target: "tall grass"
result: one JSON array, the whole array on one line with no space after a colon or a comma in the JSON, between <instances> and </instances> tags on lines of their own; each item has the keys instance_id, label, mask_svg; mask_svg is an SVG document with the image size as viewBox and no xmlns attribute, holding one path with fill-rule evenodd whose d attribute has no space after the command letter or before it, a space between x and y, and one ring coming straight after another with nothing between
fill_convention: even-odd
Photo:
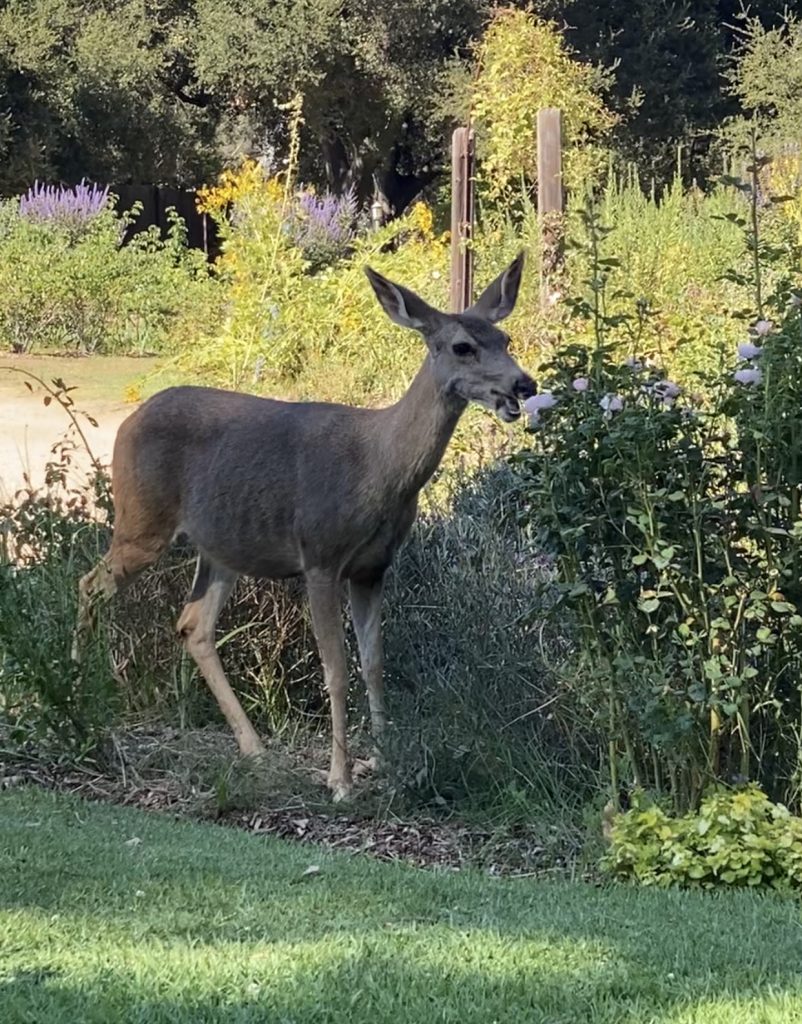
<instances>
[{"instance_id":1,"label":"tall grass","mask_svg":"<svg viewBox=\"0 0 802 1024\"><path fill-rule=\"evenodd\" d=\"M551 569L534 545L517 526L518 512L512 473L502 465L468 481L454 481L453 501L419 520L390 580L386 620L387 659L395 722L392 763L408 775L399 781L403 787L442 804L477 805L502 815L529 814L533 808L566 809L587 799L594 787L594 739L576 718L552 667L563 660L568 641L555 624L547 624L544 613L551 596Z\"/></svg>"},{"instance_id":2,"label":"tall grass","mask_svg":"<svg viewBox=\"0 0 802 1024\"><path fill-rule=\"evenodd\" d=\"M608 335L623 357L638 349L640 355L650 357L683 384L699 388L698 374L720 371L744 332L739 316L752 302L750 282L733 278L732 269L748 277L750 255L744 250L742 232L732 218L748 216L748 201L738 189L723 183L705 193L696 188L685 189L679 177L662 191L644 189L634 170L624 177L612 176L594 204L600 221L609 231L601 241L598 257L605 263L605 315L622 317L620 327L611 329ZM581 245L569 245L566 267L566 289L573 294L594 278L591 254ZM789 245L794 229L780 211L769 208L764 213L764 233L775 245ZM568 316L559 340L593 343L580 323ZM582 200L577 196L568 215L572 239L581 236ZM641 322L634 323L624 318L635 306L644 312Z\"/></svg>"}]
</instances>

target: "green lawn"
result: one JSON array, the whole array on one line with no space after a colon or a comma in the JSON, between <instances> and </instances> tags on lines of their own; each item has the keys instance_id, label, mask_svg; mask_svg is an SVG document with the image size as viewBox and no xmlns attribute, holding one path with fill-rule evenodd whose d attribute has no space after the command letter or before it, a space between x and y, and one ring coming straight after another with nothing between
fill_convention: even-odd
<instances>
[{"instance_id":1,"label":"green lawn","mask_svg":"<svg viewBox=\"0 0 802 1024\"><path fill-rule=\"evenodd\" d=\"M3 1024L201 1022L424 1024L453 1021L462 1024L575 1024L579 1022L749 1024L802 1021L802 915L798 901L749 894L705 895L593 888L589 885L494 879L477 873L437 874L335 854L208 825L173 822L167 818L22 788L0 794L0 1020ZM320 872L302 876L312 863Z\"/></svg>"}]
</instances>

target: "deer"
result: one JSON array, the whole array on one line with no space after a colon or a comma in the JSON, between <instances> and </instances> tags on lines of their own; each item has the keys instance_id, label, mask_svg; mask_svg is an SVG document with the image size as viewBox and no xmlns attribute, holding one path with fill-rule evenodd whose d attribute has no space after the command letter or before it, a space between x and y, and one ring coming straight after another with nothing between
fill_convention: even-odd
<instances>
[{"instance_id":1,"label":"deer","mask_svg":"<svg viewBox=\"0 0 802 1024\"><path fill-rule=\"evenodd\" d=\"M112 455L113 532L109 550L80 581L73 656L80 661L83 641L96 622L97 607L128 586L181 535L198 550L194 581L177 623L177 632L218 704L244 757L263 758L266 749L229 683L215 645L215 623L238 578L303 579L330 708L331 751L327 781L334 802L352 795L353 775L348 746L346 704L348 681L342 601L346 584L368 702L372 740L379 760L388 723L383 678L382 599L385 575L416 517L419 492L436 470L468 402L477 402L509 424L521 417L521 403L536 393L535 383L508 352L510 337L495 325L513 313L525 262L523 251L486 288L474 304L459 314L439 311L409 289L366 267L365 272L381 307L395 325L419 332L426 347L424 362L401 399L384 408L365 408L325 402L291 402L209 387L179 386L162 390L140 405L119 427Z\"/></svg>"}]
</instances>

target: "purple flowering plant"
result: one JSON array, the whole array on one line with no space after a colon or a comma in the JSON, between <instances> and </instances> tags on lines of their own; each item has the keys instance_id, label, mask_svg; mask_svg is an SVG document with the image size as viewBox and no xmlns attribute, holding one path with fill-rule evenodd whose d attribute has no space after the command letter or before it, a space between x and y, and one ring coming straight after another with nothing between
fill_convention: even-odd
<instances>
[{"instance_id":1,"label":"purple flowering plant","mask_svg":"<svg viewBox=\"0 0 802 1024\"><path fill-rule=\"evenodd\" d=\"M73 187L34 184L23 196L0 203L0 238L5 256L0 319L0 337L14 351L46 350L63 352L158 351L170 340L170 334L185 316L191 323L195 297L204 294L208 276L203 258L186 248L183 221L173 215L167 239L161 239L157 227L141 233L122 245L126 228L137 215L137 207L118 215L107 188L84 181Z\"/></svg>"},{"instance_id":2,"label":"purple flowering plant","mask_svg":"<svg viewBox=\"0 0 802 1024\"><path fill-rule=\"evenodd\" d=\"M310 189L301 189L297 194L285 221L285 230L292 243L300 250L313 272L331 264L348 255L357 234L358 226L358 205L354 188L339 196L327 191L320 196Z\"/></svg>"},{"instance_id":3,"label":"purple flowering plant","mask_svg":"<svg viewBox=\"0 0 802 1024\"><path fill-rule=\"evenodd\" d=\"M24 220L34 223L65 229L71 234L80 233L108 208L109 189L95 184L90 184L83 180L75 186L47 185L37 182L19 199L19 216Z\"/></svg>"}]
</instances>

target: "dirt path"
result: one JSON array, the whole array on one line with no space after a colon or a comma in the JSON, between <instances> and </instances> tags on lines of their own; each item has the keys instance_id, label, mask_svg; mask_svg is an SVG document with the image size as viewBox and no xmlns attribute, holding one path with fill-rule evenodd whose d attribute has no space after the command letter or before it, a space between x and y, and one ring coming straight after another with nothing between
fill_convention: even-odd
<instances>
[{"instance_id":1,"label":"dirt path","mask_svg":"<svg viewBox=\"0 0 802 1024\"><path fill-rule=\"evenodd\" d=\"M119 425L137 406L131 399L137 384L153 365L153 360L96 357L91 359L79 359L52 357L18 357L0 356L0 501L7 500L26 483L26 475L34 487L44 484L45 468L53 445L63 437L70 427L69 418L57 403L43 404L44 390L20 371L32 372L48 382L61 376L68 385L76 388L72 395L76 408L90 414L99 424L95 428L83 417L78 417L95 456L105 465L110 462L114 439ZM84 450L75 456L71 479L82 481L91 459ZM33 393L25 385L26 379L33 386Z\"/></svg>"}]
</instances>

